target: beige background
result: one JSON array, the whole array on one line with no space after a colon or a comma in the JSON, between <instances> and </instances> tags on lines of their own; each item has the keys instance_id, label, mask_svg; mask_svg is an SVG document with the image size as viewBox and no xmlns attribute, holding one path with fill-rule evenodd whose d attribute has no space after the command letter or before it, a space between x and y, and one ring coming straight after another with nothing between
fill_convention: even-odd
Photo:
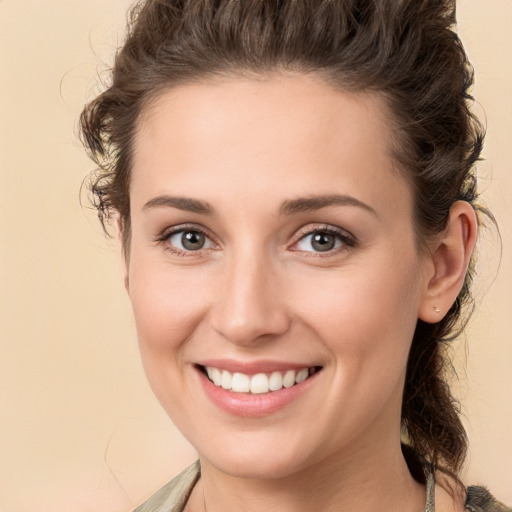
<instances>
[{"instance_id":1,"label":"beige background","mask_svg":"<svg viewBox=\"0 0 512 512\"><path fill-rule=\"evenodd\" d=\"M77 117L85 100L95 94L97 63L108 61L123 31L127 0L0 0L0 512L127 512L195 457L193 452L166 417L150 393L140 366L130 307L123 291L117 245L103 238L93 212L79 206L79 187L91 166L75 137ZM502 266L496 275L498 252L496 237L490 234L481 246L481 265L477 284L479 307L468 333L467 353L463 341L455 346L461 382L456 386L463 402L472 446L467 472L467 482L487 484L504 500L512 504L512 332L511 321L512 261L512 167L509 151L512 131L511 0L459 0L459 28L477 70L476 94L489 123L485 160L480 167L485 201L491 206L501 226L503 239ZM467 359L466 373L460 363Z\"/></svg>"}]
</instances>

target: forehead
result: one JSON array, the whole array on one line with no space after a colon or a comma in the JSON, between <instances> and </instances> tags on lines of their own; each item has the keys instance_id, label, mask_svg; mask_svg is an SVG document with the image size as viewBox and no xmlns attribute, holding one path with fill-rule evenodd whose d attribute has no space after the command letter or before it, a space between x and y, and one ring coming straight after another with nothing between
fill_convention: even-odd
<instances>
[{"instance_id":1,"label":"forehead","mask_svg":"<svg viewBox=\"0 0 512 512\"><path fill-rule=\"evenodd\" d=\"M342 92L311 76L271 76L258 79L221 79L178 86L161 94L147 105L138 121L134 146L132 186L132 201L142 201L152 194L169 192L190 194L190 186L199 196L224 184L226 195L231 190L248 198L261 191L267 198L284 193L278 186L285 184L288 195L335 192L356 194L375 205L403 199L409 188L401 176L391 155L393 144L392 120L383 97L377 94Z\"/></svg>"}]
</instances>

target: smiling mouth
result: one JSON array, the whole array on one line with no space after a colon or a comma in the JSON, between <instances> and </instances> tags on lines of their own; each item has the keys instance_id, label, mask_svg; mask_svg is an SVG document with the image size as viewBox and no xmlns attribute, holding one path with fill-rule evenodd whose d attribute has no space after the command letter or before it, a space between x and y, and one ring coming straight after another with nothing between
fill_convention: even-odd
<instances>
[{"instance_id":1,"label":"smiling mouth","mask_svg":"<svg viewBox=\"0 0 512 512\"><path fill-rule=\"evenodd\" d=\"M233 373L226 370L208 366L198 366L202 373L216 386L235 393L264 394L278 391L284 388L290 388L303 382L322 369L318 366L301 368L296 370L292 369L283 371L276 371L269 373L259 373L251 375L237 372Z\"/></svg>"}]
</instances>

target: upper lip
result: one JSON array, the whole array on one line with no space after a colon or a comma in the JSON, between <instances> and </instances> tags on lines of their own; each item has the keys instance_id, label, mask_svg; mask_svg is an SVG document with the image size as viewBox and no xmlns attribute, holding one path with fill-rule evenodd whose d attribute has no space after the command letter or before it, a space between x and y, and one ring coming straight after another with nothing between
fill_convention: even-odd
<instances>
[{"instance_id":1,"label":"upper lip","mask_svg":"<svg viewBox=\"0 0 512 512\"><path fill-rule=\"evenodd\" d=\"M222 370L226 370L232 373L243 373L249 375L260 373L270 373L276 371L296 370L318 366L313 363L301 363L270 360L244 361L239 361L231 359L210 359L206 360L198 361L197 365L205 367L213 367Z\"/></svg>"}]
</instances>

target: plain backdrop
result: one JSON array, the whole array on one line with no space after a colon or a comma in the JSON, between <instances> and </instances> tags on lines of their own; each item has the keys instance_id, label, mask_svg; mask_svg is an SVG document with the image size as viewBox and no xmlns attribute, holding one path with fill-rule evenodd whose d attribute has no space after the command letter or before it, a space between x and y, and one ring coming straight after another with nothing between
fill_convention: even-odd
<instances>
[{"instance_id":1,"label":"plain backdrop","mask_svg":"<svg viewBox=\"0 0 512 512\"><path fill-rule=\"evenodd\" d=\"M196 457L193 449L186 443L152 397L142 371L129 304L123 288L118 244L104 240L94 212L79 204L80 183L92 168L76 137L77 118L85 101L98 93L98 72L103 74L123 34L128 0L0 0L0 512L128 512ZM486 119L488 130L484 161L479 165L483 200L493 210L501 227L503 250L499 271L499 247L496 234L489 230L482 239L476 287L478 307L465 338L454 344L454 361L460 378L454 387L462 401L471 444L465 482L486 484L503 500L512 503L512 297L512 163L509 155L512 131L512 30L512 0L459 0L459 31L477 71L475 94L479 102L477 112Z\"/></svg>"}]
</instances>

